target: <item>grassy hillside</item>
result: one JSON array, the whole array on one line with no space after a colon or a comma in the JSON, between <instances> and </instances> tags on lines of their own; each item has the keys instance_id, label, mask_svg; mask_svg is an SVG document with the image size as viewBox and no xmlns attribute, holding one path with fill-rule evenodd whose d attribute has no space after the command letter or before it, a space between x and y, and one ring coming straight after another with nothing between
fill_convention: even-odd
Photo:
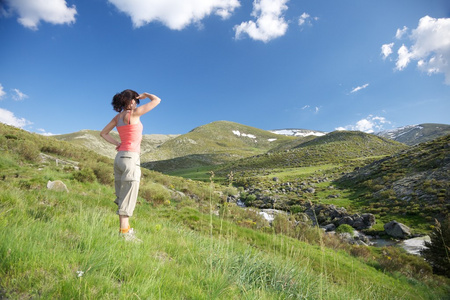
<instances>
[{"instance_id":1,"label":"grassy hillside","mask_svg":"<svg viewBox=\"0 0 450 300\"><path fill-rule=\"evenodd\" d=\"M99 154L106 156L110 158L114 158L117 153L114 146L110 144L100 137L100 131L92 130L82 130L74 133L52 136L58 140L67 141L79 145L81 145L87 148L95 151ZM158 147L165 142L178 136L179 135L171 135L153 134L148 135L143 135L141 146L142 156L149 152L152 152ZM113 131L111 134L115 139L120 140L119 136L117 132Z\"/></svg>"},{"instance_id":2,"label":"grassy hillside","mask_svg":"<svg viewBox=\"0 0 450 300\"><path fill-rule=\"evenodd\" d=\"M417 225L427 223L432 224L435 218L442 220L450 210L450 184L449 180L450 164L450 134L426 143L420 144L382 160L377 161L369 165L348 174L341 178L338 183L351 189L356 194L360 194L360 202L370 211L380 215L395 214L413 219Z\"/></svg>"},{"instance_id":3,"label":"grassy hillside","mask_svg":"<svg viewBox=\"0 0 450 300\"><path fill-rule=\"evenodd\" d=\"M153 152L143 156L142 161L147 162L146 166L155 170L166 172L176 169L199 167L207 165L215 165L267 152L270 149L295 138L275 134L267 131L236 123L227 121L219 121L201 126L194 129L188 133L166 142Z\"/></svg>"},{"instance_id":4,"label":"grassy hillside","mask_svg":"<svg viewBox=\"0 0 450 300\"><path fill-rule=\"evenodd\" d=\"M338 164L357 159L364 159L370 157L377 157L392 154L407 148L407 146L397 142L361 132L343 131L335 131L321 137L318 137L308 141L301 140L296 144L292 144L293 148L282 151L273 151L243 160L239 160L224 167L225 170L231 170L238 171L242 170L279 168L282 167L304 167L331 163Z\"/></svg>"},{"instance_id":5,"label":"grassy hillside","mask_svg":"<svg viewBox=\"0 0 450 300\"><path fill-rule=\"evenodd\" d=\"M392 248L376 249L347 245L315 228L303 227L293 239L286 219L278 219L271 228L256 213L223 202L227 187L186 180L144 170L138 204L131 223L143 240L143 244L129 244L117 236L118 227L111 178L107 177L112 168L112 160L68 143L29 133L0 123L0 171L0 276L0 298L15 299L33 298L58 299L243 299L444 299L449 291L449 281L432 275L428 266L417 257L409 256ZM49 191L46 186L48 180L63 180L70 192Z\"/></svg>"}]
</instances>

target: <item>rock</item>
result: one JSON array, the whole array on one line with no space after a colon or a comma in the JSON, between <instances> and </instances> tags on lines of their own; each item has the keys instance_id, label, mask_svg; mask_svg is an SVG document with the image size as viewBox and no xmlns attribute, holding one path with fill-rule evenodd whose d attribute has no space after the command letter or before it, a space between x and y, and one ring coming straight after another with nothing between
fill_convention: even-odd
<instances>
[{"instance_id":1,"label":"rock","mask_svg":"<svg viewBox=\"0 0 450 300\"><path fill-rule=\"evenodd\" d=\"M52 181L49 180L47 184L47 188L50 190L65 192L69 192L69 191L66 185L61 181L60 180Z\"/></svg>"},{"instance_id":2,"label":"rock","mask_svg":"<svg viewBox=\"0 0 450 300\"><path fill-rule=\"evenodd\" d=\"M365 213L360 216L363 218L363 222L365 226L364 228L371 228L374 224L375 226L376 221L375 216L373 214L369 213Z\"/></svg>"},{"instance_id":3,"label":"rock","mask_svg":"<svg viewBox=\"0 0 450 300\"><path fill-rule=\"evenodd\" d=\"M365 226L364 222L362 217L358 216L354 218L354 220L353 227L359 230L364 228Z\"/></svg>"},{"instance_id":4,"label":"rock","mask_svg":"<svg viewBox=\"0 0 450 300\"><path fill-rule=\"evenodd\" d=\"M405 225L394 220L384 225L385 232L390 236L395 238L399 238L403 239L411 235L410 228Z\"/></svg>"},{"instance_id":5,"label":"rock","mask_svg":"<svg viewBox=\"0 0 450 300\"><path fill-rule=\"evenodd\" d=\"M338 222L339 225L346 224L347 224L351 226L353 226L354 222L353 218L349 216L344 216L346 217L341 218Z\"/></svg>"},{"instance_id":6,"label":"rock","mask_svg":"<svg viewBox=\"0 0 450 300\"><path fill-rule=\"evenodd\" d=\"M327 199L328 198L331 198L329 199L334 198L338 198L341 196L338 194L331 194L333 195L328 195Z\"/></svg>"},{"instance_id":7,"label":"rock","mask_svg":"<svg viewBox=\"0 0 450 300\"><path fill-rule=\"evenodd\" d=\"M298 213L297 216L297 220L298 218L299 222L304 223L309 223L310 221L310 219L306 213Z\"/></svg>"},{"instance_id":8,"label":"rock","mask_svg":"<svg viewBox=\"0 0 450 300\"><path fill-rule=\"evenodd\" d=\"M305 192L313 194L314 192L315 194L315 189L311 187L310 187L306 189Z\"/></svg>"},{"instance_id":9,"label":"rock","mask_svg":"<svg viewBox=\"0 0 450 300\"><path fill-rule=\"evenodd\" d=\"M336 227L335 225L331 223L331 224L326 225L321 227L322 228L327 232L333 231L337 228Z\"/></svg>"}]
</instances>

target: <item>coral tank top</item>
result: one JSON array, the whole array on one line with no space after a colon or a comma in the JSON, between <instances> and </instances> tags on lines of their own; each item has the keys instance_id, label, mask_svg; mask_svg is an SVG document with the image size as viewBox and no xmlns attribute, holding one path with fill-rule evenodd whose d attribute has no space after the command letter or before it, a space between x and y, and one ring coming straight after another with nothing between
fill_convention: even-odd
<instances>
[{"instance_id":1,"label":"coral tank top","mask_svg":"<svg viewBox=\"0 0 450 300\"><path fill-rule=\"evenodd\" d=\"M117 151L124 151L135 152L140 153L140 147L142 139L143 126L140 121L136 124L130 124L130 121L128 122L129 124L125 124L120 117L118 123L116 127L118 131L121 140L121 144ZM131 110L130 115L129 121L131 118Z\"/></svg>"}]
</instances>

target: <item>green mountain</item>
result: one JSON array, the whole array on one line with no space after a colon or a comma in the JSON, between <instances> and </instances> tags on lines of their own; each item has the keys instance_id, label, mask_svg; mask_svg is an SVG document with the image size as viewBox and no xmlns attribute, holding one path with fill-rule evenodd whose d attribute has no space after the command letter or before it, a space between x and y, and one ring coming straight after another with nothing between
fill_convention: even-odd
<instances>
[{"instance_id":1,"label":"green mountain","mask_svg":"<svg viewBox=\"0 0 450 300\"><path fill-rule=\"evenodd\" d=\"M100 131L92 130L83 130L74 133L52 136L59 140L66 141L84 146L89 149L91 149L102 155L112 158L114 158L117 153L114 146L105 141L100 135ZM141 146L141 150L143 155L154 150L165 142L178 136L173 134L171 135L153 134L148 135L143 135ZM119 136L117 132L113 131L112 130L111 135L119 141Z\"/></svg>"},{"instance_id":2,"label":"green mountain","mask_svg":"<svg viewBox=\"0 0 450 300\"><path fill-rule=\"evenodd\" d=\"M112 160L84 147L0 124L0 299L210 299L445 299L449 291L449 279L432 275L430 266L419 257L408 255L394 247L380 249L363 246L353 246L319 229L291 221L288 216L279 216L270 226L256 211L243 209L222 200L230 188L211 183L196 182L143 169L137 206L131 221L143 243L139 244L128 243L118 237L118 219L115 213ZM67 186L67 191L48 190L48 181L59 181Z\"/></svg>"},{"instance_id":3,"label":"green mountain","mask_svg":"<svg viewBox=\"0 0 450 300\"><path fill-rule=\"evenodd\" d=\"M409 147L403 144L383 138L357 131L335 131L323 136L311 139L303 138L291 142L282 146L283 151L270 151L267 153L234 162L225 167L229 170L242 170L266 168L295 167L304 167L332 163L337 164L353 160L390 155ZM286 149L287 144L291 147Z\"/></svg>"},{"instance_id":4,"label":"green mountain","mask_svg":"<svg viewBox=\"0 0 450 300\"><path fill-rule=\"evenodd\" d=\"M442 124L425 123L427 124L413 125L407 126L390 130L380 132L376 134L376 135L391 139L409 145L414 145L433 140L433 139L450 134L450 125Z\"/></svg>"},{"instance_id":5,"label":"green mountain","mask_svg":"<svg viewBox=\"0 0 450 300\"><path fill-rule=\"evenodd\" d=\"M172 170L211 165L215 165L265 153L271 149L296 138L275 134L267 131L236 123L227 121L217 121L196 128L186 134L181 135L164 143L154 151L143 156L142 161L146 162L145 166L151 169L167 172Z\"/></svg>"}]
</instances>

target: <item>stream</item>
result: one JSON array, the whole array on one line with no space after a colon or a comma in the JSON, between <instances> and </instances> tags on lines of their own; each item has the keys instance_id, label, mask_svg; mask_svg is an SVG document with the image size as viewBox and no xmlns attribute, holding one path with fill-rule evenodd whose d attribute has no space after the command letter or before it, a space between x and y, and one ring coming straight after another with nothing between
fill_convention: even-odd
<instances>
[{"instance_id":1,"label":"stream","mask_svg":"<svg viewBox=\"0 0 450 300\"><path fill-rule=\"evenodd\" d=\"M411 254L416 255L420 255L420 251L425 247L424 245L425 241L430 242L430 236L422 236L399 241L387 239L368 239L374 244L371 246L377 247L392 246L401 247ZM270 224L273 221L276 214L282 212L277 210L271 209L261 209L258 214L262 215ZM241 207L245 207L244 205L240 205Z\"/></svg>"}]
</instances>

